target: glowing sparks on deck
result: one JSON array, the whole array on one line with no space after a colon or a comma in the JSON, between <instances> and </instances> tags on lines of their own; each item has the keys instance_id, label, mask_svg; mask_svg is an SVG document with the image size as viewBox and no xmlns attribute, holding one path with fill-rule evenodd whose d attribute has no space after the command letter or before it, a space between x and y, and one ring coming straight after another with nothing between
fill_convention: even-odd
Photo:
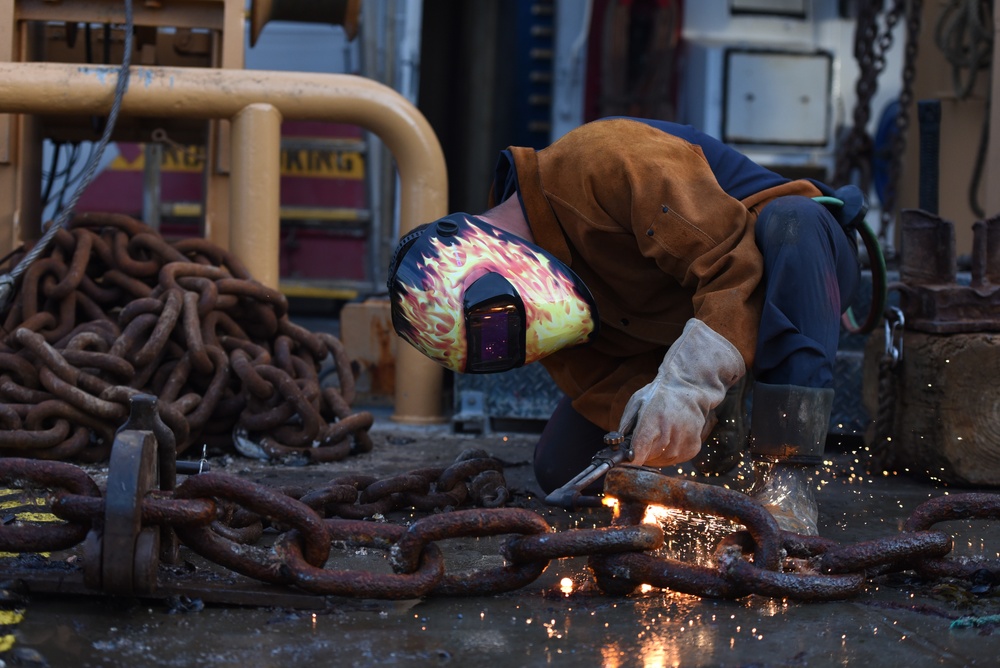
<instances>
[{"instance_id":1,"label":"glowing sparks on deck","mask_svg":"<svg viewBox=\"0 0 1000 668\"><path fill-rule=\"evenodd\" d=\"M712 565L713 555L716 545L724 537L745 527L739 524L721 517L672 508L655 504L651 504L646 507L642 523L660 524L667 540L661 552L674 558L704 565ZM608 496L601 502L613 510L613 519L619 519L621 511L620 503L616 498Z\"/></svg>"}]
</instances>

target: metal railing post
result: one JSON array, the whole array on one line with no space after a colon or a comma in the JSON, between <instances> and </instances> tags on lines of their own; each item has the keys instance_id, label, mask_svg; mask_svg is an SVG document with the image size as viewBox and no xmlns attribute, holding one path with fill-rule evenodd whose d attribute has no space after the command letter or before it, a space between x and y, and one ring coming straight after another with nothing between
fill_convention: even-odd
<instances>
[{"instance_id":1,"label":"metal railing post","mask_svg":"<svg viewBox=\"0 0 1000 668\"><path fill-rule=\"evenodd\" d=\"M253 103L242 109L233 117L231 131L232 148L231 152L229 249L242 260L252 275L263 284L275 289L279 288L279 266L280 226L273 221L280 221L280 173L277 167L280 163L281 113L271 104Z\"/></svg>"}]
</instances>

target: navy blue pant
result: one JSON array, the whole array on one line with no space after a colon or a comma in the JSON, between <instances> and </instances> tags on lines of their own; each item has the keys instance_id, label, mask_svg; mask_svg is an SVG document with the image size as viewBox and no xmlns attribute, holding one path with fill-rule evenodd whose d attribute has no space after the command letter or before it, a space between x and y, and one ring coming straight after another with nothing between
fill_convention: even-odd
<instances>
[{"instance_id":1,"label":"navy blue pant","mask_svg":"<svg viewBox=\"0 0 1000 668\"><path fill-rule=\"evenodd\" d=\"M768 204L758 218L755 230L756 241L764 259L764 283L765 295L753 371L755 380L770 384L783 384L822 388L831 387L833 382L833 368L839 341L840 316L853 301L861 281L854 231L846 233L826 207L805 197L781 197Z\"/></svg>"},{"instance_id":2,"label":"navy blue pant","mask_svg":"<svg viewBox=\"0 0 1000 668\"><path fill-rule=\"evenodd\" d=\"M826 207L806 197L782 197L768 204L760 213L755 228L756 241L764 259L764 300L753 373L755 381L771 384L783 384L823 388L832 386L834 362L839 341L840 317L853 300L861 281L854 230L846 232ZM595 453L602 448L604 431L576 412L567 397L560 401L543 431L534 452L534 465L537 482L548 493L561 486L587 466Z\"/></svg>"}]
</instances>

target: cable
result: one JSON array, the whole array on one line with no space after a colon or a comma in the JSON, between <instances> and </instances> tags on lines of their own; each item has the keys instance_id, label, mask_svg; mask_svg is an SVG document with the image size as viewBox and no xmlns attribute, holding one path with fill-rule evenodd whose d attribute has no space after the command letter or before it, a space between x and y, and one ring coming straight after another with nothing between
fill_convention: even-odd
<instances>
[{"instance_id":1,"label":"cable","mask_svg":"<svg viewBox=\"0 0 1000 668\"><path fill-rule=\"evenodd\" d=\"M115 127L123 98L128 86L129 69L131 64L134 22L132 11L132 0L124 0L125 18L125 31L123 59L118 72L113 103L99 141L91 154L82 178L67 203L39 240L11 272L0 277L0 313L4 313L13 294L15 284L28 269L46 250L59 229L63 228L70 218L79 199L95 178L98 166Z\"/></svg>"},{"instance_id":2,"label":"cable","mask_svg":"<svg viewBox=\"0 0 1000 668\"><path fill-rule=\"evenodd\" d=\"M993 38L993 23L990 3L983 0L951 0L943 9L935 28L935 41L939 49L952 68L952 77L955 93L958 99L963 99L969 95L981 69L990 68ZM963 82L962 70L968 70L968 75Z\"/></svg>"},{"instance_id":3,"label":"cable","mask_svg":"<svg viewBox=\"0 0 1000 668\"><path fill-rule=\"evenodd\" d=\"M879 243L878 237L866 221L862 220L856 225L868 253L873 284L872 289L872 300L867 317L861 325L858 325L852 306L842 315L842 324L849 333L856 334L866 334L872 331L881 319L888 301L888 286L886 262Z\"/></svg>"},{"instance_id":4,"label":"cable","mask_svg":"<svg viewBox=\"0 0 1000 668\"><path fill-rule=\"evenodd\" d=\"M75 169L81 160L82 144L74 144L71 151L66 168L61 173L63 180L56 199L56 204L55 211L61 211L63 204L71 192L80 182L85 173L84 169L79 170ZM85 166L87 165L94 155L96 150L96 145L91 143L88 148L87 158L83 161ZM44 203L48 205L49 201Z\"/></svg>"},{"instance_id":5,"label":"cable","mask_svg":"<svg viewBox=\"0 0 1000 668\"><path fill-rule=\"evenodd\" d=\"M985 214L978 195L984 168L989 134L990 104L989 68L992 62L993 40L993 24L991 3L984 0L951 0L943 9L935 28L935 42L952 69L952 81L956 98L960 100L967 98L971 93L980 71L985 70L987 74L986 102L983 125L968 192L969 207L977 217L982 218ZM962 70L969 70L963 81Z\"/></svg>"},{"instance_id":6,"label":"cable","mask_svg":"<svg viewBox=\"0 0 1000 668\"><path fill-rule=\"evenodd\" d=\"M41 201L43 208L48 204L55 181L58 168L58 160L62 145L61 142L54 142L51 159L50 168L45 178L45 184L42 193Z\"/></svg>"}]
</instances>

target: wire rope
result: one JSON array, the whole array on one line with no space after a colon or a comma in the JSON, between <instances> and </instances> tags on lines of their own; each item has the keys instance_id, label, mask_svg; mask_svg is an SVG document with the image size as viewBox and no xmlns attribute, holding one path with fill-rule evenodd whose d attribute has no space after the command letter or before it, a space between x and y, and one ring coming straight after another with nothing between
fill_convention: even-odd
<instances>
[{"instance_id":1,"label":"wire rope","mask_svg":"<svg viewBox=\"0 0 1000 668\"><path fill-rule=\"evenodd\" d=\"M120 110L123 98L128 86L129 70L131 64L134 22L132 8L132 0L124 0L125 26L124 51L122 61L118 73L113 101L101 136L90 156L81 179L63 208L47 228L43 235L25 256L11 271L0 278L0 313L5 311L16 283L37 259L45 252L59 229L64 227L71 217L78 202L83 193L91 184L97 173L97 169L112 135Z\"/></svg>"}]
</instances>

